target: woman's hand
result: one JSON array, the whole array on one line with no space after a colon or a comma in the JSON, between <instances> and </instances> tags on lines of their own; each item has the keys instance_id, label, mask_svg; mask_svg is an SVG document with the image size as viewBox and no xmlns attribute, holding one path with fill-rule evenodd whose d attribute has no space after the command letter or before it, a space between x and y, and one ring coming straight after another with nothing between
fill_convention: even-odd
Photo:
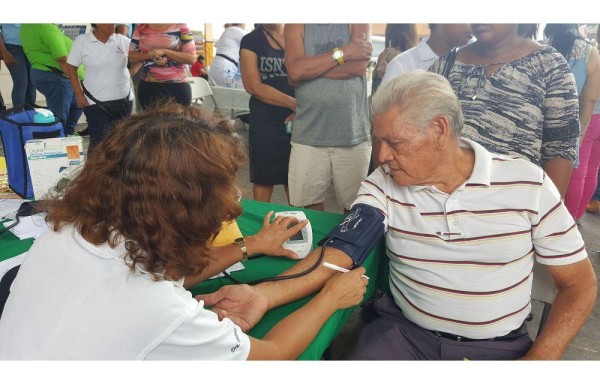
<instances>
[{"instance_id":1,"label":"woman's hand","mask_svg":"<svg viewBox=\"0 0 600 384\"><path fill-rule=\"evenodd\" d=\"M163 49L150 49L148 52L149 57L154 60L154 59L158 58L162 58L165 54L165 50Z\"/></svg>"},{"instance_id":2,"label":"woman's hand","mask_svg":"<svg viewBox=\"0 0 600 384\"><path fill-rule=\"evenodd\" d=\"M299 222L295 218L287 216L278 216L272 222L270 221L273 211L269 211L264 217L262 229L255 235L246 237L246 242L249 254L263 254L273 256L283 256L292 259L297 259L298 255L294 252L283 247L283 243L292 236L301 230L309 222L306 220Z\"/></svg>"},{"instance_id":3,"label":"woman's hand","mask_svg":"<svg viewBox=\"0 0 600 384\"><path fill-rule=\"evenodd\" d=\"M295 112L291 114L284 120L284 124L285 122L286 124L291 121L294 121L295 119Z\"/></svg>"},{"instance_id":4,"label":"woman's hand","mask_svg":"<svg viewBox=\"0 0 600 384\"><path fill-rule=\"evenodd\" d=\"M369 280L360 276L365 274L366 271L362 266L345 273L340 273L331 277L325 284L319 295L324 295L335 304L337 309L342 309L351 307L359 304L362 300L366 291L366 287L369 281Z\"/></svg>"},{"instance_id":5,"label":"woman's hand","mask_svg":"<svg viewBox=\"0 0 600 384\"><path fill-rule=\"evenodd\" d=\"M84 108L89 106L90 105L87 99L84 94L75 94L77 103L80 108Z\"/></svg>"},{"instance_id":6,"label":"woman's hand","mask_svg":"<svg viewBox=\"0 0 600 384\"><path fill-rule=\"evenodd\" d=\"M255 288L245 284L223 286L218 291L208 294L195 296L198 301L203 300L206 306L214 306L210 309L217 314L219 319L228 318L246 332L256 325L262 319L268 308L268 300Z\"/></svg>"}]
</instances>

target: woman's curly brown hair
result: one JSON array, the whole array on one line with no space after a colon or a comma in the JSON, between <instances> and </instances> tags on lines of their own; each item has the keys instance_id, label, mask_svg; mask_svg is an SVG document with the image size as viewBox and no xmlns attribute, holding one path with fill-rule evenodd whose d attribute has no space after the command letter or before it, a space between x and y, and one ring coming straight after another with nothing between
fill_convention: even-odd
<instances>
[{"instance_id":1,"label":"woman's curly brown hair","mask_svg":"<svg viewBox=\"0 0 600 384\"><path fill-rule=\"evenodd\" d=\"M236 173L246 158L243 146L232 134L230 122L207 114L196 108L169 103L125 119L111 129L103 141L96 147L79 175L68 185L63 198L51 201L47 218L56 232L65 224L73 224L83 237L92 244L109 243L113 248L123 239L128 252L126 260L133 271L138 263L156 279L163 272L166 278L175 280L200 273L208 263L207 253L223 222L237 217L242 212L236 194Z\"/></svg>"}]
</instances>

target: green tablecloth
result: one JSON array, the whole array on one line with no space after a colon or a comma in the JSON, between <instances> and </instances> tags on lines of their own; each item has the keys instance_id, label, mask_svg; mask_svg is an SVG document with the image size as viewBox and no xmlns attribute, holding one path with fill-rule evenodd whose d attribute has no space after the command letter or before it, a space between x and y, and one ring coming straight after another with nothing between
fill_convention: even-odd
<instances>
[{"instance_id":1,"label":"green tablecloth","mask_svg":"<svg viewBox=\"0 0 600 384\"><path fill-rule=\"evenodd\" d=\"M324 325L313 342L298 359L304 360L318 360L329 346L331 342L340 331L350 316L354 308L337 311ZM262 257L244 262L245 269L241 271L232 273L235 278L244 282L277 275L290 267L296 262L284 258ZM252 235L258 232L262 226L263 217L270 209L276 212L297 209L287 206L264 203L248 200L242 200L244 211L237 221L243 235ZM307 302L311 298L308 297L268 311L264 317L248 334L261 339L277 322ZM303 210L311 223L313 234L314 246L322 238L337 224L341 221L344 215L310 210ZM0 261L13 257L27 251L32 244L32 240L20 240L10 233L0 234ZM371 296L375 287L379 266L377 255L386 252L382 241L377 248L373 250L363 265L367 270L367 274L371 279L367 288L365 299ZM214 291L223 286L232 283L226 278L218 278L203 282L191 289L192 294L208 293Z\"/></svg>"}]
</instances>

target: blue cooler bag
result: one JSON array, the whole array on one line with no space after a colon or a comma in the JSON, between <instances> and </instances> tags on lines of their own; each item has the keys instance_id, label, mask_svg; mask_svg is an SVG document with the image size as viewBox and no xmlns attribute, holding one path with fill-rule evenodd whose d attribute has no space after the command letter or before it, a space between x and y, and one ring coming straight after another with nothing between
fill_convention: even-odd
<instances>
[{"instance_id":1,"label":"blue cooler bag","mask_svg":"<svg viewBox=\"0 0 600 384\"><path fill-rule=\"evenodd\" d=\"M13 108L0 113L0 134L5 154L9 185L17 194L23 198L34 198L31 179L25 151L25 144L28 140L64 137L64 128L63 124L59 118L51 114L41 114L33 110L23 110L22 107L18 108Z\"/></svg>"}]
</instances>

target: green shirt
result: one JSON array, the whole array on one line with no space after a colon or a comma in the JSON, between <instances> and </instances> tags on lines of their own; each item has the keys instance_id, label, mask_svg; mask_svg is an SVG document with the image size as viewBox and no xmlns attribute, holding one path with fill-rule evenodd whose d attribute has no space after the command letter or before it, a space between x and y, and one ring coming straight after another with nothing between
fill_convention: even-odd
<instances>
[{"instance_id":1,"label":"green shirt","mask_svg":"<svg viewBox=\"0 0 600 384\"><path fill-rule=\"evenodd\" d=\"M45 71L51 71L50 67L63 71L56 59L63 57L67 57L73 44L73 40L63 34L61 30L54 24L22 24L20 34L24 51L33 68ZM84 67L80 65L77 72L80 80L84 78Z\"/></svg>"}]
</instances>

